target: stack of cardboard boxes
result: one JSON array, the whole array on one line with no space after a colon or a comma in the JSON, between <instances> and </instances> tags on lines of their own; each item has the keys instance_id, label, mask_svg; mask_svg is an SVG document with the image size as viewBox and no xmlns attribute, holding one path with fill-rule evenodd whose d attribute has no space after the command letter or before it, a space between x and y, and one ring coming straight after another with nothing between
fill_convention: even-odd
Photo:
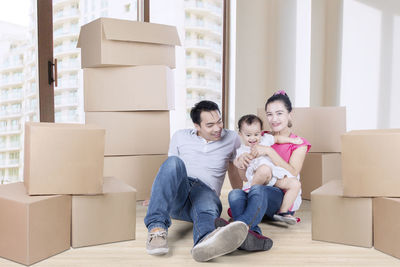
<instances>
[{"instance_id":1,"label":"stack of cardboard boxes","mask_svg":"<svg viewBox=\"0 0 400 267\"><path fill-rule=\"evenodd\" d=\"M400 199L390 197L400 197L400 167L395 150L400 147L400 129L388 129L386 130L360 130L347 132L341 136L342 162L342 179L331 181L311 193L312 218L312 239L365 247L374 247L381 251L400 258L400 247L396 244L400 243L400 231L396 222L400 208Z\"/></svg>"},{"instance_id":2,"label":"stack of cardboard boxes","mask_svg":"<svg viewBox=\"0 0 400 267\"><path fill-rule=\"evenodd\" d=\"M24 173L24 183L9 184L0 186L0 211L2 218L0 225L0 256L24 264L29 265L61 252L70 248L71 244L88 245L135 239L136 195L135 189L114 178L103 178L103 160L105 136L105 130L96 126L72 124L36 123L26 123L25 128ZM89 230L96 233L94 237L88 235ZM110 224L104 225L104 220Z\"/></svg>"},{"instance_id":3,"label":"stack of cardboard boxes","mask_svg":"<svg viewBox=\"0 0 400 267\"><path fill-rule=\"evenodd\" d=\"M397 219L399 217L400 205L400 166L396 152L400 147L400 129L387 129L385 130L365 130L351 131L342 136L342 162L343 193L345 197L371 199L373 210L373 233L374 247L381 251L394 256L400 258L400 248L398 245L400 241L400 230Z\"/></svg>"},{"instance_id":4,"label":"stack of cardboard boxes","mask_svg":"<svg viewBox=\"0 0 400 267\"><path fill-rule=\"evenodd\" d=\"M293 108L291 116L293 121L292 131L297 135L306 139L311 144L311 148L305 159L300 175L302 187L302 198L310 201L310 192L333 179L340 179L341 175L341 151L340 136L346 132L346 111L345 107L309 107L307 108ZM258 116L262 119L265 129L268 130L268 124L264 108L259 108L257 112Z\"/></svg>"},{"instance_id":5,"label":"stack of cardboard boxes","mask_svg":"<svg viewBox=\"0 0 400 267\"><path fill-rule=\"evenodd\" d=\"M169 110L174 109L174 82L172 68L175 68L175 45L180 45L178 34L175 27L157 24L105 18L100 18L82 27L77 46L81 48L86 116L86 123L95 124L106 128L106 136L104 166L104 174L117 177L137 189L137 200L149 199L152 184L158 170L163 161L167 158L168 146L170 137L169 118Z\"/></svg>"}]
</instances>

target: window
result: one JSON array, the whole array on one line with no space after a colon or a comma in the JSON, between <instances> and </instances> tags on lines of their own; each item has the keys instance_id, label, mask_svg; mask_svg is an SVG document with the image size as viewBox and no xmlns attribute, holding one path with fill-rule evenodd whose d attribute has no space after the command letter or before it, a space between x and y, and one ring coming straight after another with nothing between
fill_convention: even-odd
<instances>
[{"instance_id":1,"label":"window","mask_svg":"<svg viewBox=\"0 0 400 267\"><path fill-rule=\"evenodd\" d=\"M1 136L0 139L0 148L5 148L6 144L6 137L5 136Z\"/></svg>"},{"instance_id":2,"label":"window","mask_svg":"<svg viewBox=\"0 0 400 267\"><path fill-rule=\"evenodd\" d=\"M19 147L20 143L20 136L18 135L12 135L14 136L10 136L10 146L13 147ZM15 152L18 153L19 156L19 152Z\"/></svg>"},{"instance_id":3,"label":"window","mask_svg":"<svg viewBox=\"0 0 400 267\"><path fill-rule=\"evenodd\" d=\"M10 168L9 170L9 174L10 178L18 178L19 174L19 168Z\"/></svg>"}]
</instances>

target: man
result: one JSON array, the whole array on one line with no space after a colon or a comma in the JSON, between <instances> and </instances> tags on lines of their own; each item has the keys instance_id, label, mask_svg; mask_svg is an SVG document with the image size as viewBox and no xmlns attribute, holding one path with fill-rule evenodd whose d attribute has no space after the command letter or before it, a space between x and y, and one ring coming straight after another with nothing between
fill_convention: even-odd
<instances>
[{"instance_id":1,"label":"man","mask_svg":"<svg viewBox=\"0 0 400 267\"><path fill-rule=\"evenodd\" d=\"M239 136L233 131L224 129L219 109L216 103L209 101L201 101L192 108L190 115L196 129L187 129L176 132L171 140L169 149L168 158L161 167L153 184L148 210L144 222L149 231L146 246L147 252L152 255L160 255L168 253L167 232L171 224L171 218L193 222L193 232L194 246L192 250L192 257L197 261L207 261L235 250L245 241L248 231L248 226L244 223L239 221L231 223L226 226L215 229L214 222L221 214L222 206L219 197L221 189L228 166L234 170L232 162L235 158L236 150L240 145ZM231 184L236 187L233 183L238 181L236 176L232 177L230 172Z\"/></svg>"}]
</instances>

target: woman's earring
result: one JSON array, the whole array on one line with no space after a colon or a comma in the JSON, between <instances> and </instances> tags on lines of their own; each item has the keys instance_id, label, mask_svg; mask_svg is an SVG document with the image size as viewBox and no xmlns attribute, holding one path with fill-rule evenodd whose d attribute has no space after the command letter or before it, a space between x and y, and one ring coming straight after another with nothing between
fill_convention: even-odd
<instances>
[{"instance_id":1,"label":"woman's earring","mask_svg":"<svg viewBox=\"0 0 400 267\"><path fill-rule=\"evenodd\" d=\"M288 123L288 127L291 128L293 126L291 121L289 119Z\"/></svg>"}]
</instances>

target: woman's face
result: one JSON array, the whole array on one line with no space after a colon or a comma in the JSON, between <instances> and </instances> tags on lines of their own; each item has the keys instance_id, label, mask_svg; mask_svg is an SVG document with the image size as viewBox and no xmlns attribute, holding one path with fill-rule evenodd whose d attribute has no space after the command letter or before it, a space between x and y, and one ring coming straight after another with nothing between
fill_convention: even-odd
<instances>
[{"instance_id":1,"label":"woman's face","mask_svg":"<svg viewBox=\"0 0 400 267\"><path fill-rule=\"evenodd\" d=\"M277 100L277 101L272 102L267 105L266 113L268 122L270 127L273 132L280 132L288 128L288 123L290 119L290 114L282 101Z\"/></svg>"}]
</instances>

